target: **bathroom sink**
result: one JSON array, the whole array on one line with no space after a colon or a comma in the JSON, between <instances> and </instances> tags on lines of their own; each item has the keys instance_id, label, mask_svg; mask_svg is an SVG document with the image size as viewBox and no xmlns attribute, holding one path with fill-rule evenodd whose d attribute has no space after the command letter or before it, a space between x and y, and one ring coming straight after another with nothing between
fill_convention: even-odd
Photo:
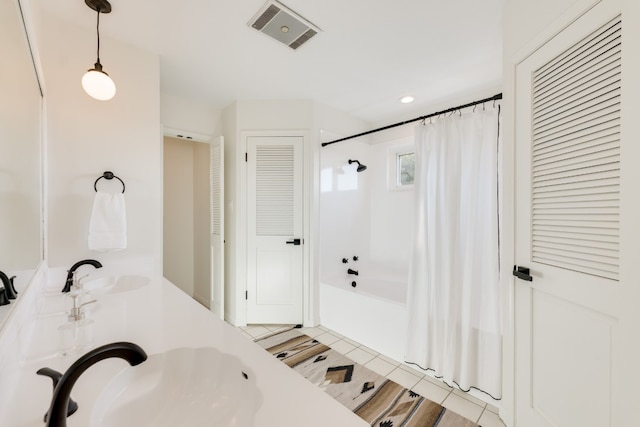
<instances>
[{"instance_id":1,"label":"bathroom sink","mask_svg":"<svg viewBox=\"0 0 640 427\"><path fill-rule=\"evenodd\" d=\"M86 281L82 286L83 290L89 291L92 297L97 297L110 294L115 294L137 290L147 285L150 281L149 277L137 275L124 275L120 276L111 276L101 277Z\"/></svg>"},{"instance_id":2,"label":"bathroom sink","mask_svg":"<svg viewBox=\"0 0 640 427\"><path fill-rule=\"evenodd\" d=\"M180 348L149 356L144 363L134 367L127 367L104 388L97 400L92 413L91 425L95 427L188 426L214 425L243 427L253 425L255 414L262 402L262 396L256 385L255 376L237 357L221 352L214 348Z\"/></svg>"},{"instance_id":3,"label":"bathroom sink","mask_svg":"<svg viewBox=\"0 0 640 427\"><path fill-rule=\"evenodd\" d=\"M94 298L110 295L133 291L148 285L151 281L150 277L139 275L122 275L118 276L108 276L98 277L87 281L82 284L82 291L73 290L70 292L77 292L88 291L87 295L82 299L87 300ZM37 312L40 317L59 314L68 312L71 306L70 297L70 293L61 293L57 286L50 286L41 293L37 299ZM96 311L100 304L93 304L86 307L87 313Z\"/></svg>"}]
</instances>

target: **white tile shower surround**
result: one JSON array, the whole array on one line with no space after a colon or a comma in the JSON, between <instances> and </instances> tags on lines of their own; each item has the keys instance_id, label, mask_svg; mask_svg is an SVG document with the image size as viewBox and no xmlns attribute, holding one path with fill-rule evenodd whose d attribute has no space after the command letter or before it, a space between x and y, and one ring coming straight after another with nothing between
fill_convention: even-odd
<instances>
[{"instance_id":1,"label":"white tile shower surround","mask_svg":"<svg viewBox=\"0 0 640 427\"><path fill-rule=\"evenodd\" d=\"M311 328L301 328L302 332L348 357L355 362L363 365L375 372L386 377L411 390L477 423L483 427L505 427L499 416L497 407L459 390L453 389L440 381L403 363L398 362L330 330L324 327L320 326ZM240 328L252 340L291 328L291 326L275 325L250 325Z\"/></svg>"}]
</instances>

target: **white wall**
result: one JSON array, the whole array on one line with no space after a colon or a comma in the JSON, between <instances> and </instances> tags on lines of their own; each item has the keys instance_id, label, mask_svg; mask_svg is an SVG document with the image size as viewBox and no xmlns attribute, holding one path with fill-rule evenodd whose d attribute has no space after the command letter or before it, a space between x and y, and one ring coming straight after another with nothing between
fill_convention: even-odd
<instances>
[{"instance_id":1,"label":"white wall","mask_svg":"<svg viewBox=\"0 0 640 427\"><path fill-rule=\"evenodd\" d=\"M379 277L404 282L408 281L409 263L412 253L414 221L415 217L414 200L415 194L413 188L403 189L394 189L389 186L389 174L394 174L395 168L389 163L395 161L396 151L400 146L410 151L414 150L413 136L372 145L370 149L369 162L367 172L371 176L370 203L370 246L369 257L372 264L377 269L373 273Z\"/></svg>"},{"instance_id":2,"label":"white wall","mask_svg":"<svg viewBox=\"0 0 640 427\"><path fill-rule=\"evenodd\" d=\"M222 111L205 104L189 100L164 92L160 96L160 118L164 128L169 128L177 130L184 131L188 134L192 133L211 136L220 135L222 132Z\"/></svg>"},{"instance_id":3,"label":"white wall","mask_svg":"<svg viewBox=\"0 0 640 427\"><path fill-rule=\"evenodd\" d=\"M161 274L162 268L162 144L159 113L159 59L155 54L103 37L101 41L101 58L105 71L109 73L117 85L117 94L112 100L105 102L96 101L85 94L80 85L81 76L95 61L95 34L93 30L75 27L55 17L37 15L36 28L46 85L47 119L46 132L48 141L46 162L47 166L48 250L50 266L67 266L82 258L98 258L104 265L135 261L135 267ZM128 233L128 246L126 250L107 254L89 251L87 245L88 224L94 195L93 182L107 170L112 171L126 183L126 194ZM116 185L120 183L101 180L100 185Z\"/></svg>"},{"instance_id":4,"label":"white wall","mask_svg":"<svg viewBox=\"0 0 640 427\"><path fill-rule=\"evenodd\" d=\"M321 322L319 315L319 285L322 278L345 272L342 264L338 264L342 256L348 256L347 248L353 252L351 256L361 253L368 241L368 237L362 241L362 247L345 248L345 254L341 255L343 250L336 245L337 240L323 234L328 230L320 224L327 219L321 211L323 208L321 186L321 171L327 164L337 166L337 161L341 165L347 164L348 158L344 158L340 148L340 144L350 144L347 141L322 147L321 143L362 132L371 129L371 124L341 111L323 104L315 103L314 114L314 140L311 144L311 153L313 161L313 174L314 180L311 192L312 197L311 204L312 217L310 218L311 224L312 259L310 276L311 280L312 304L310 308L317 316L313 319L314 324ZM359 138L359 146L370 141L369 137ZM337 153L338 157L333 160L328 160L332 153ZM365 175L359 177L364 185ZM328 206L325 201L324 205L328 210Z\"/></svg>"},{"instance_id":5,"label":"white wall","mask_svg":"<svg viewBox=\"0 0 640 427\"><path fill-rule=\"evenodd\" d=\"M347 280L347 268L358 270L362 264L368 264L370 243L370 221L371 217L370 198L371 175L369 169L360 173L356 172L357 164L348 164L348 159L356 159L365 165L369 165L369 144L356 140L349 140L324 147L321 152L320 165L320 209L319 213L320 265L320 282L333 282L337 280ZM330 140L340 137L336 134L323 132L322 137L328 136ZM359 262L353 262L353 256L359 256ZM342 257L350 261L346 264L341 263Z\"/></svg>"},{"instance_id":6,"label":"white wall","mask_svg":"<svg viewBox=\"0 0 640 427\"><path fill-rule=\"evenodd\" d=\"M238 171L237 173L236 158L242 154L237 152L237 142L238 138L237 127L237 109L235 103L224 109L222 116L222 126L224 138L224 162L225 166L224 187L224 214L225 220L224 233L225 237L224 248L225 254L224 277L225 319L232 324L236 324L237 300L236 290L239 286L237 278L236 259L239 255L237 242L239 230L236 215L236 208L235 203Z\"/></svg>"},{"instance_id":7,"label":"white wall","mask_svg":"<svg viewBox=\"0 0 640 427\"><path fill-rule=\"evenodd\" d=\"M575 15L571 8L581 3L586 4L594 4L599 0L538 0L534 2L527 0L507 0L503 14L503 42L504 58L508 59L518 51L528 47L535 48L539 43L539 38L547 27L552 30L545 37L551 37L560 28L556 28L563 15Z\"/></svg>"},{"instance_id":8,"label":"white wall","mask_svg":"<svg viewBox=\"0 0 640 427\"><path fill-rule=\"evenodd\" d=\"M383 279L407 281L412 242L412 235L414 216L414 189L390 189L388 181L391 165L398 147L405 147L409 150L413 150L413 139L408 137L383 143L369 144L356 140L345 141L322 148L320 156L320 281L333 281L337 277L344 280L346 268L368 268L367 274ZM357 159L367 166L367 170L357 174L355 165L348 165L348 159ZM347 265L340 263L343 257L351 258L358 254L361 263L354 263L351 259ZM336 138L340 136L324 132L323 137Z\"/></svg>"}]
</instances>

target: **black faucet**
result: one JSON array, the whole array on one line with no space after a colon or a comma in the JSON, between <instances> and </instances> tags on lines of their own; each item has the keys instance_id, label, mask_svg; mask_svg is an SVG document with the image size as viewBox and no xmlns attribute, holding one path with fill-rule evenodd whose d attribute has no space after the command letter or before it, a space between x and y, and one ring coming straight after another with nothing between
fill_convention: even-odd
<instances>
[{"instance_id":1,"label":"black faucet","mask_svg":"<svg viewBox=\"0 0 640 427\"><path fill-rule=\"evenodd\" d=\"M11 285L9 279L6 275L7 274L2 273L1 275L0 273L0 280L2 281L3 287L0 291L0 306L11 304L10 303L8 295L8 291Z\"/></svg>"},{"instance_id":2,"label":"black faucet","mask_svg":"<svg viewBox=\"0 0 640 427\"><path fill-rule=\"evenodd\" d=\"M71 391L76 381L86 369L98 362L105 359L115 357L124 359L132 366L138 365L146 360L147 356L143 349L137 345L129 342L118 342L107 344L90 351L73 363L58 382L54 390L52 400L49 408L46 427L66 427L66 421Z\"/></svg>"},{"instance_id":3,"label":"black faucet","mask_svg":"<svg viewBox=\"0 0 640 427\"><path fill-rule=\"evenodd\" d=\"M353 275L354 275L358 276L358 271L354 270L349 268L347 271L348 274Z\"/></svg>"},{"instance_id":4,"label":"black faucet","mask_svg":"<svg viewBox=\"0 0 640 427\"><path fill-rule=\"evenodd\" d=\"M101 268L102 264L99 261L90 259L86 259L77 262L69 269L65 284L62 290L63 293L68 293L73 285L73 280L75 272L78 268L84 265L91 265L96 268Z\"/></svg>"},{"instance_id":5,"label":"black faucet","mask_svg":"<svg viewBox=\"0 0 640 427\"><path fill-rule=\"evenodd\" d=\"M63 374L50 368L46 367L38 370L35 374L49 377L52 381L54 391ZM78 407L77 403L70 397L67 410L67 417L71 415L77 411ZM43 421L46 423L48 419L48 413L45 413Z\"/></svg>"},{"instance_id":6,"label":"black faucet","mask_svg":"<svg viewBox=\"0 0 640 427\"><path fill-rule=\"evenodd\" d=\"M0 297L0 305L4 305L9 304L9 299L16 299L17 293L13 284L13 280L14 276L10 279L4 272L0 271L0 279L2 282L4 288L0 293L3 293Z\"/></svg>"}]
</instances>

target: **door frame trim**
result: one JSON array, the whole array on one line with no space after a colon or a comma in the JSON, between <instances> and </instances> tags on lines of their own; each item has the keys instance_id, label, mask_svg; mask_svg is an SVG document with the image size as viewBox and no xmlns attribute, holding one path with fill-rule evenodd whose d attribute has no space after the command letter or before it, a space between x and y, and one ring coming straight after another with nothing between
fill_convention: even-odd
<instances>
[{"instance_id":1,"label":"door frame trim","mask_svg":"<svg viewBox=\"0 0 640 427\"><path fill-rule=\"evenodd\" d=\"M247 313L247 304L245 296L248 288L246 269L248 264L247 255L248 248L247 217L248 208L247 203L247 163L244 159L244 155L247 151L247 141L249 137L302 137L303 161L303 233L301 237L305 243L303 247L303 255L302 276L303 282L302 296L303 325L309 325L314 315L312 311L311 274L311 258L312 254L310 241L311 211L311 194L313 186L311 160L310 131L302 129L290 129L288 130L249 130L240 131L239 143L237 149L236 202L236 225L237 237L235 270L237 279L235 288L236 310L236 326L246 325Z\"/></svg>"}]
</instances>

